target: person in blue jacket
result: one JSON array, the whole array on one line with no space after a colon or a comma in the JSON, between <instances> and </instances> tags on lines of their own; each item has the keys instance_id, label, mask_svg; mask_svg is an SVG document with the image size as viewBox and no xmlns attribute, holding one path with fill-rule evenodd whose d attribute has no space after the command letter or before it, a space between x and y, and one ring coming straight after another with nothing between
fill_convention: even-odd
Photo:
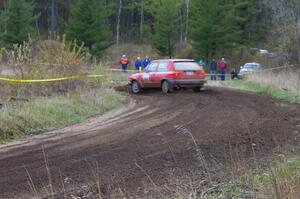
<instances>
[{"instance_id":1,"label":"person in blue jacket","mask_svg":"<svg viewBox=\"0 0 300 199\"><path fill-rule=\"evenodd\" d=\"M212 59L212 62L210 64L210 70L211 76L211 80L217 80L217 74L218 64L216 60L217 59Z\"/></svg>"},{"instance_id":2,"label":"person in blue jacket","mask_svg":"<svg viewBox=\"0 0 300 199\"><path fill-rule=\"evenodd\" d=\"M146 68L151 61L149 57L147 55L143 62L143 67Z\"/></svg>"},{"instance_id":3,"label":"person in blue jacket","mask_svg":"<svg viewBox=\"0 0 300 199\"><path fill-rule=\"evenodd\" d=\"M142 69L143 64L140 57L137 57L137 60L135 62L135 68L138 72L141 68Z\"/></svg>"},{"instance_id":4,"label":"person in blue jacket","mask_svg":"<svg viewBox=\"0 0 300 199\"><path fill-rule=\"evenodd\" d=\"M201 60L200 58L199 65L202 65L204 72L206 70L206 66L207 66L203 57Z\"/></svg>"}]
</instances>

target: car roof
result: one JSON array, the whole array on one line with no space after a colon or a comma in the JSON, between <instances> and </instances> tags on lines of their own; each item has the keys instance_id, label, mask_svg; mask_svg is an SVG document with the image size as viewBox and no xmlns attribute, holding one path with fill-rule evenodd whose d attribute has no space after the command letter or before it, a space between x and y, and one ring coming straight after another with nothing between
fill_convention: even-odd
<instances>
[{"instance_id":1,"label":"car roof","mask_svg":"<svg viewBox=\"0 0 300 199\"><path fill-rule=\"evenodd\" d=\"M252 62L248 62L250 63L245 63L245 65L247 64L251 65L249 64L254 65L262 65L260 63Z\"/></svg>"},{"instance_id":2,"label":"car roof","mask_svg":"<svg viewBox=\"0 0 300 199\"><path fill-rule=\"evenodd\" d=\"M191 59L160 59L156 60L152 60L155 61L165 61L180 62L195 62L195 60Z\"/></svg>"}]
</instances>

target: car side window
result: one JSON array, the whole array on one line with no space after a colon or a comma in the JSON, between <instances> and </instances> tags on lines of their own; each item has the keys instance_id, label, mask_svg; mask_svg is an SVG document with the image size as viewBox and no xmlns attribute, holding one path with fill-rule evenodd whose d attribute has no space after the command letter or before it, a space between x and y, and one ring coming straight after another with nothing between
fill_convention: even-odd
<instances>
[{"instance_id":1,"label":"car side window","mask_svg":"<svg viewBox=\"0 0 300 199\"><path fill-rule=\"evenodd\" d=\"M167 72L168 70L168 62L161 62L158 67L157 72Z\"/></svg>"},{"instance_id":2,"label":"car side window","mask_svg":"<svg viewBox=\"0 0 300 199\"><path fill-rule=\"evenodd\" d=\"M146 69L146 72L156 72L156 71L158 64L157 62L155 62L151 63Z\"/></svg>"}]
</instances>

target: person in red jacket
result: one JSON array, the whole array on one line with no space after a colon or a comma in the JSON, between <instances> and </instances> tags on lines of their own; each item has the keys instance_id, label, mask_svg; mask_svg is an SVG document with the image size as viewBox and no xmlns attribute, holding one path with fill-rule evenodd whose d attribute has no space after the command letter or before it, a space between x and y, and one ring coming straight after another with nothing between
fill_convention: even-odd
<instances>
[{"instance_id":1,"label":"person in red jacket","mask_svg":"<svg viewBox=\"0 0 300 199\"><path fill-rule=\"evenodd\" d=\"M226 58L222 58L218 65L220 73L221 73L221 81L224 81L225 79L226 72L228 65L225 59Z\"/></svg>"},{"instance_id":2,"label":"person in red jacket","mask_svg":"<svg viewBox=\"0 0 300 199\"><path fill-rule=\"evenodd\" d=\"M120 62L121 66L123 71L126 72L128 67L128 62L129 62L126 55L123 55Z\"/></svg>"}]
</instances>

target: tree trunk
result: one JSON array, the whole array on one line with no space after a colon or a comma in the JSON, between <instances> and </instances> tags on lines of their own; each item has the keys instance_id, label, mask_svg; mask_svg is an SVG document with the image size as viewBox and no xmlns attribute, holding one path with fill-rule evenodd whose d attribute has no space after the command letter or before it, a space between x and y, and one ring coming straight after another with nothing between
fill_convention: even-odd
<instances>
[{"instance_id":1,"label":"tree trunk","mask_svg":"<svg viewBox=\"0 0 300 199\"><path fill-rule=\"evenodd\" d=\"M186 6L186 25L185 34L184 43L187 44L188 40L188 31L189 25L188 27L189 23L189 15L190 9L189 11L190 7L190 0L185 0Z\"/></svg>"},{"instance_id":2,"label":"tree trunk","mask_svg":"<svg viewBox=\"0 0 300 199\"><path fill-rule=\"evenodd\" d=\"M141 5L141 12L140 27L140 41L143 42L144 40L143 39L144 25L144 0L142 0Z\"/></svg>"},{"instance_id":3,"label":"tree trunk","mask_svg":"<svg viewBox=\"0 0 300 199\"><path fill-rule=\"evenodd\" d=\"M57 22L55 8L55 0L52 0L51 3L51 31L50 36L51 40L55 40L54 39L56 28Z\"/></svg>"},{"instance_id":4,"label":"tree trunk","mask_svg":"<svg viewBox=\"0 0 300 199\"><path fill-rule=\"evenodd\" d=\"M119 45L120 35L120 23L122 11L122 0L119 0L119 6L117 20L117 32L116 41L117 45Z\"/></svg>"},{"instance_id":5,"label":"tree trunk","mask_svg":"<svg viewBox=\"0 0 300 199\"><path fill-rule=\"evenodd\" d=\"M294 34L295 40L296 50L297 52L296 51L297 59L297 63L299 66L300 62L300 51L299 40L298 27L296 19L295 21L294 28L294 32L295 36Z\"/></svg>"},{"instance_id":6,"label":"tree trunk","mask_svg":"<svg viewBox=\"0 0 300 199\"><path fill-rule=\"evenodd\" d=\"M38 19L35 20L35 21L37 32L38 39L40 39L40 32L39 28Z\"/></svg>"},{"instance_id":7,"label":"tree trunk","mask_svg":"<svg viewBox=\"0 0 300 199\"><path fill-rule=\"evenodd\" d=\"M181 45L183 44L185 39L184 36L185 38L184 33L185 32L184 28L185 30L184 25L184 21L183 16L184 14L181 8L179 11L179 16L180 30L180 45Z\"/></svg>"}]
</instances>

